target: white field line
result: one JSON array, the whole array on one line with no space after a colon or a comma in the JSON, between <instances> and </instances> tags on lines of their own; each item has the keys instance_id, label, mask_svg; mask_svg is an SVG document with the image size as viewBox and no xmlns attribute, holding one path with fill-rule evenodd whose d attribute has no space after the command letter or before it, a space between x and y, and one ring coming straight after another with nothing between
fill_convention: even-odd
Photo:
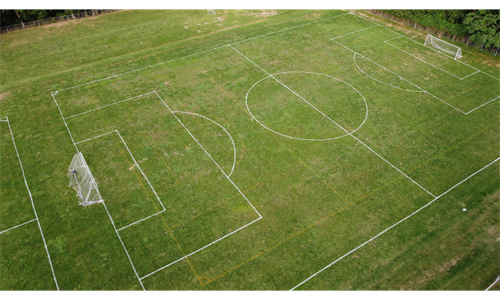
<instances>
[{"instance_id":1,"label":"white field line","mask_svg":"<svg viewBox=\"0 0 500 300\"><path fill-rule=\"evenodd\" d=\"M500 281L500 276L497 276L496 280L484 291L487 291L497 283Z\"/></svg>"},{"instance_id":2,"label":"white field line","mask_svg":"<svg viewBox=\"0 0 500 300\"><path fill-rule=\"evenodd\" d=\"M384 70L396 76L409 83L417 88L422 92L427 92L415 84L408 80L384 67L368 58L361 54L336 41L332 40L334 42L348 50L352 52L356 55L360 56L364 58L383 69ZM358 69L359 69L364 73L359 67L358 65ZM355 56L352 58L354 59L356 57ZM411 91L413 90L409 90L407 91Z\"/></svg>"},{"instance_id":3,"label":"white field line","mask_svg":"<svg viewBox=\"0 0 500 300\"><path fill-rule=\"evenodd\" d=\"M366 76L371 79L375 81L393 88L405 91L412 92L425 92L422 90L413 90L405 89L395 86L388 84L372 77L366 73L361 69L357 63L356 58L357 53L355 51L353 55L353 60L355 64L359 71L360 71ZM403 80L408 82L407 80L402 77L395 75L396 76L397 76ZM393 74L393 73L389 71L389 72Z\"/></svg>"},{"instance_id":4,"label":"white field line","mask_svg":"<svg viewBox=\"0 0 500 300\"><path fill-rule=\"evenodd\" d=\"M476 70L478 70L482 73L495 79L499 81L500 81L500 78L498 78L485 72L474 67L470 65L459 60L456 60L456 61ZM381 25L377 23L364 17L358 15L353 13L350 13L353 15L363 19L372 23ZM389 29L385 26L380 26L383 27L383 28L396 34L401 35L401 34L390 29ZM427 47L432 50L440 52L442 55L443 53L442 52L436 49L426 46ZM410 40L421 45L423 44L412 39L408 38ZM452 59L454 58L449 57Z\"/></svg>"},{"instance_id":5,"label":"white field line","mask_svg":"<svg viewBox=\"0 0 500 300\"><path fill-rule=\"evenodd\" d=\"M487 102L467 112L466 115L486 105L495 100L500 98L500 96L499 96L495 98L491 100L490 100Z\"/></svg>"},{"instance_id":6,"label":"white field line","mask_svg":"<svg viewBox=\"0 0 500 300\"><path fill-rule=\"evenodd\" d=\"M183 114L187 114L201 117L215 124L224 130L224 132L228 135L231 140L233 147L233 163L231 171L227 177L230 177L232 174L234 170L236 162L237 156L236 149L234 141L232 137L229 133L222 125L207 117L199 114L190 112L182 111L173 111L171 112L175 114L178 113ZM226 175L227 174L223 171L224 174Z\"/></svg>"},{"instance_id":7,"label":"white field line","mask_svg":"<svg viewBox=\"0 0 500 300\"><path fill-rule=\"evenodd\" d=\"M107 132L103 134L96 136L92 137L88 139L77 142L74 144L78 144L86 142L94 139L99 138L106 135L114 133L114 129L113 131Z\"/></svg>"},{"instance_id":8,"label":"white field line","mask_svg":"<svg viewBox=\"0 0 500 300\"><path fill-rule=\"evenodd\" d=\"M141 280L150 276L186 258L199 252L212 245L233 234L243 229L257 221L263 218L261 214L260 214L246 197L230 178L222 169L199 142L192 134L182 122L164 101L155 91L158 97L172 114L184 128L200 147L221 171L225 176L238 191L259 216L258 218L243 226L210 243L174 261L142 277L141 276Z\"/></svg>"},{"instance_id":9,"label":"white field line","mask_svg":"<svg viewBox=\"0 0 500 300\"><path fill-rule=\"evenodd\" d=\"M212 245L229 236L239 231L263 218L262 216L258 216L260 217L247 224L228 234L216 240L197 250L192 252L193 253L188 254L183 257L156 270L142 277L141 276L141 280L150 276L174 264L190 256L195 254Z\"/></svg>"},{"instance_id":10,"label":"white field line","mask_svg":"<svg viewBox=\"0 0 500 300\"><path fill-rule=\"evenodd\" d=\"M384 42L388 42L396 39L398 39L406 36L401 35L399 36L398 36L394 38L384 41ZM384 27L382 25L379 26Z\"/></svg>"},{"instance_id":11,"label":"white field line","mask_svg":"<svg viewBox=\"0 0 500 300\"><path fill-rule=\"evenodd\" d=\"M125 146L131 157L134 162L134 165L137 165L141 173L146 180L150 187L154 193L158 201L164 210L160 212L162 212L166 210L166 209L163 204L149 180L142 170L142 169L135 159L121 135L118 131L119 130L112 130L112 131L93 137L92 138L77 142L75 145L81 143L89 141L109 134L112 133L117 133L120 138L122 142ZM150 216L141 220L144 220L150 217L152 216ZM133 224L140 222L138 221Z\"/></svg>"},{"instance_id":12,"label":"white field line","mask_svg":"<svg viewBox=\"0 0 500 300\"><path fill-rule=\"evenodd\" d=\"M105 202L103 200L102 204L103 204L110 221L117 236L121 243L124 251L127 256L133 271L134 271L135 275L139 281L143 290L145 291L144 285L143 285L141 280L135 268L134 264L130 258L130 256L118 232L111 216L109 212ZM58 92L57 91L51 93L53 99L56 104L58 110L61 115L61 118L66 126L66 128L73 143L73 146L75 146L76 152L79 153L78 147L77 147L67 123L56 99L55 96ZM98 193L100 198L102 199L101 192L100 194L99 189L96 189L97 193ZM58 289L59 291L59 286Z\"/></svg>"},{"instance_id":13,"label":"white field line","mask_svg":"<svg viewBox=\"0 0 500 300\"><path fill-rule=\"evenodd\" d=\"M15 226L5 230L1 231L0 230L0 234L4 233L15 228L22 226L37 220L38 219L33 219L31 220L26 222Z\"/></svg>"},{"instance_id":14,"label":"white field line","mask_svg":"<svg viewBox=\"0 0 500 300\"><path fill-rule=\"evenodd\" d=\"M127 250L117 230L113 220L109 212L105 203L104 201L103 204L103 205L106 211L114 229L126 254L128 258L134 272L142 287L144 291L145 289L141 279L138 274L133 263Z\"/></svg>"},{"instance_id":15,"label":"white field line","mask_svg":"<svg viewBox=\"0 0 500 300\"><path fill-rule=\"evenodd\" d=\"M481 70L481 74L482 73L499 81L500 81L500 78L498 78L492 75Z\"/></svg>"},{"instance_id":16,"label":"white field line","mask_svg":"<svg viewBox=\"0 0 500 300\"><path fill-rule=\"evenodd\" d=\"M147 177L144 173L142 169L137 162L129 149L126 143L119 132L117 131L119 130L114 130L118 135L125 146L127 150L132 158L135 164L139 169L141 173L148 183L150 187L154 193L158 201L162 207L165 212L166 209L163 204L152 185Z\"/></svg>"},{"instance_id":17,"label":"white field line","mask_svg":"<svg viewBox=\"0 0 500 300\"><path fill-rule=\"evenodd\" d=\"M472 174L440 195L436 197L431 201L418 209L416 211L397 222L392 225L379 233L365 242L342 256L328 265L312 275L291 289L294 290L317 275L349 255L361 248L375 239L389 230L411 217L416 214L423 209L430 205L443 196L467 180L483 170L499 160L500 160L500 156L498 158L491 162L487 165Z\"/></svg>"},{"instance_id":18,"label":"white field line","mask_svg":"<svg viewBox=\"0 0 500 300\"><path fill-rule=\"evenodd\" d=\"M460 80L462 80L474 75L481 72L479 69L478 71L477 71L466 76L461 78Z\"/></svg>"},{"instance_id":19,"label":"white field line","mask_svg":"<svg viewBox=\"0 0 500 300\"><path fill-rule=\"evenodd\" d=\"M224 172L220 166L205 149L201 144L193 135L182 122L164 101L158 94L155 90L155 93L157 96L172 114L184 128L200 147L214 163L225 176L238 191L244 198L247 202L262 219L261 215L247 198L241 191L236 184L232 181L228 175L224 173Z\"/></svg>"},{"instance_id":20,"label":"white field line","mask_svg":"<svg viewBox=\"0 0 500 300\"><path fill-rule=\"evenodd\" d=\"M397 76L407 82L416 87L427 94L433 97L447 105L462 113L462 114L466 114L465 112L441 99L420 87L410 81L405 79L401 76L391 71L375 62L361 54L334 40L332 40L332 41L354 53L359 56L363 57L364 58L383 69L384 70L389 72L396 76ZM364 73L358 66L357 67ZM389 86L391 85L385 84ZM379 82L381 81L376 80ZM407 90L410 91L412 90Z\"/></svg>"},{"instance_id":21,"label":"white field line","mask_svg":"<svg viewBox=\"0 0 500 300\"><path fill-rule=\"evenodd\" d=\"M458 80L462 80L475 74L479 72L479 71L474 72L464 77L460 77L439 67L431 63L427 62L427 61L416 56L408 52L401 49L402 48L397 47L386 41L384 41L384 43L393 47L410 56L414 57L414 58L423 62L434 67L435 68L441 71L458 79Z\"/></svg>"},{"instance_id":22,"label":"white field line","mask_svg":"<svg viewBox=\"0 0 500 300\"><path fill-rule=\"evenodd\" d=\"M142 219L125 226L119 229L116 230L119 231L120 231L124 229L137 224L152 217L153 217L166 211L165 209L163 210L158 212Z\"/></svg>"},{"instance_id":23,"label":"white field line","mask_svg":"<svg viewBox=\"0 0 500 300\"><path fill-rule=\"evenodd\" d=\"M212 160L219 168L226 177L250 205L259 216L257 219L220 238L201 248L157 270L150 274L143 277L143 279L167 267L208 247L233 234L263 218L260 214L236 185L232 181L229 177L208 153L187 129L158 94L154 91L153 91L164 105L165 105L174 116L188 132L191 136ZM140 278L125 246L119 234L119 231L128 227L136 224L152 217L165 211L166 210L152 186L133 156L118 130L114 130L104 134L81 141L77 143L73 142L78 151L76 144L85 142L115 132L120 136L120 138L126 147L135 164L138 166L141 172L154 192L163 208L163 211L159 212L121 228L117 229L111 216L104 202L103 203L117 235L125 251L133 269L143 289L142 278ZM213 122L222 127L231 138L233 142L233 148L236 152L234 141L227 131L219 124L211 120ZM71 135L69 128L64 120L64 117L60 109L59 110L62 118L66 125L68 131ZM54 96L57 92L52 94L57 106L57 102ZM200 114L199 116L206 118Z\"/></svg>"},{"instance_id":24,"label":"white field line","mask_svg":"<svg viewBox=\"0 0 500 300\"><path fill-rule=\"evenodd\" d=\"M112 225L115 232L119 239L122 246L126 253L131 266L134 271L135 275L141 284L141 286L144 291L146 290L142 284L142 282L138 275L134 265L131 260L129 255L127 249L123 243L122 239L120 235L116 229L115 222L113 222L113 219L109 213L108 208L105 202L104 201L100 202L104 205L104 209L106 209L106 213L107 213ZM100 194L99 189L96 189L97 193L99 194L99 198L103 199L102 198L101 193ZM85 160L85 164L89 170L90 170L89 166L88 166L86 161ZM82 152L77 152L80 153Z\"/></svg>"},{"instance_id":25,"label":"white field line","mask_svg":"<svg viewBox=\"0 0 500 300\"><path fill-rule=\"evenodd\" d=\"M440 101L455 109L465 115L468 114L458 108L443 100L436 96L431 93L424 90L424 92Z\"/></svg>"},{"instance_id":26,"label":"white field line","mask_svg":"<svg viewBox=\"0 0 500 300\"><path fill-rule=\"evenodd\" d=\"M165 207L161 201L160 198L153 187L149 181L148 177L146 176L142 170L141 165L140 167L138 162L137 162L132 154L132 153L123 139L122 135L116 129L111 131L112 132L116 132L122 141L123 144L132 158L133 162L134 160L134 165L136 165L139 170L144 178L145 178L154 194L155 194L156 198L160 204L163 209L163 211L165 211ZM109 133L104 133L106 134L99 135L102 136L107 134Z\"/></svg>"},{"instance_id":27,"label":"white field line","mask_svg":"<svg viewBox=\"0 0 500 300\"><path fill-rule=\"evenodd\" d=\"M453 60L469 67L476 70L477 71L482 71L478 69L463 62L459 60L456 60L454 56L451 56L433 47L428 46L409 38L405 36L405 38L406 38L411 41L418 44L430 49L439 53L450 58L450 60ZM448 42L444 41L442 41L446 43ZM457 47L454 45L453 45L453 46Z\"/></svg>"},{"instance_id":28,"label":"white field line","mask_svg":"<svg viewBox=\"0 0 500 300\"><path fill-rule=\"evenodd\" d=\"M65 125L72 142L77 152L79 152L79 151L76 145L70 130L66 122L63 114L61 110L55 97L55 94L56 96L57 92L51 92L51 94L58 109L62 119Z\"/></svg>"},{"instance_id":29,"label":"white field line","mask_svg":"<svg viewBox=\"0 0 500 300\"><path fill-rule=\"evenodd\" d=\"M67 117L64 119L69 119L75 117L92 112L100 109L104 108L121 103L122 102L128 101L147 95L152 93L154 92L149 92L147 93L133 97L123 100L116 102L100 107L87 111L77 114Z\"/></svg>"},{"instance_id":30,"label":"white field line","mask_svg":"<svg viewBox=\"0 0 500 300\"><path fill-rule=\"evenodd\" d=\"M332 122L344 131L350 136L352 137L363 145L373 153L387 163L392 167L411 181L426 192L433 197L436 197L422 186L396 167L391 163L381 156L367 145L352 134L343 127L310 103L294 91L292 90L272 75L259 66L244 55L240 52L231 46L229 46L241 55L260 69L267 74L273 78L284 87L310 106L326 118Z\"/></svg>"},{"instance_id":31,"label":"white field line","mask_svg":"<svg viewBox=\"0 0 500 300\"><path fill-rule=\"evenodd\" d=\"M113 220L108 210L104 200L103 199L102 203L105 209L110 220L114 230L127 256L133 270L137 278L140 283L142 288L144 291L146 290L138 274L127 250L117 230ZM102 196L100 194L99 190L97 189L99 196L102 200Z\"/></svg>"},{"instance_id":32,"label":"white field line","mask_svg":"<svg viewBox=\"0 0 500 300\"><path fill-rule=\"evenodd\" d=\"M272 132L279 135L292 139L307 141L316 141L314 142L323 141L327 141L341 138L346 136L349 134L340 135L332 138L314 139L303 138L295 137L283 134L272 129L266 126L255 117L252 113L249 107L248 102L248 97L253 88L261 82L266 79L271 78L271 76L267 76L256 82L247 92L245 98L245 105L251 117L263 127ZM274 74L275 75L294 73L297 74L311 74L329 77L342 83L350 87L358 93L362 98L364 102L366 111L364 121L354 130L350 132L353 133L359 130L363 126L367 119L369 111L368 106L366 100L362 94L356 89L350 85L343 81L330 75L312 72L290 71L282 72Z\"/></svg>"},{"instance_id":33,"label":"white field line","mask_svg":"<svg viewBox=\"0 0 500 300\"><path fill-rule=\"evenodd\" d=\"M312 24L335 18L346 15L351 14L349 13L346 13L342 14L326 18L311 22L300 25L277 31L266 34L261 35L251 38L250 38L240 41L228 44L228 45L225 46L229 46L244 42L258 38L274 34L286 31L297 28Z\"/></svg>"},{"instance_id":34,"label":"white field line","mask_svg":"<svg viewBox=\"0 0 500 300\"><path fill-rule=\"evenodd\" d=\"M117 74L111 76L96 80L81 84L73 86L56 91L57 92L59 92L67 90L86 85L113 78L119 76L134 72L157 66L163 64L175 61L189 57L212 51L222 48L227 47L227 45L222 45L224 46L221 46L206 50L192 54L177 58L151 65L141 68L136 69L121 73Z\"/></svg>"},{"instance_id":35,"label":"white field line","mask_svg":"<svg viewBox=\"0 0 500 300\"><path fill-rule=\"evenodd\" d=\"M361 29L361 30L354 31L343 35L332 38L333 39L335 39L350 35L356 33L366 30L376 27L380 27L380 25L375 25L370 27L369 27Z\"/></svg>"},{"instance_id":36,"label":"white field line","mask_svg":"<svg viewBox=\"0 0 500 300\"><path fill-rule=\"evenodd\" d=\"M32 195L30 190L28 186L24 170L20 156L18 152L13 133L10 124L7 117L7 124L8 124L14 146L19 162L22 172L25 185L28 191L32 206L35 216L40 232L45 248L50 266L51 268L53 277L57 290L59 290L59 288L56 277L51 260L49 252L41 226L35 207Z\"/></svg>"},{"instance_id":37,"label":"white field line","mask_svg":"<svg viewBox=\"0 0 500 300\"><path fill-rule=\"evenodd\" d=\"M349 14L351 13L342 14L326 18L296 26L273 32L246 39L232 43L213 48L195 53L181 57L154 64L141 68L136 69L121 73L116 74L111 76L81 84L62 89L54 92L55 93L94 83L130 73L142 70L163 64L175 61L189 57L201 54L223 48L232 45L244 42L258 38L278 33L305 26L319 22L325 21L334 18Z\"/></svg>"}]
</instances>

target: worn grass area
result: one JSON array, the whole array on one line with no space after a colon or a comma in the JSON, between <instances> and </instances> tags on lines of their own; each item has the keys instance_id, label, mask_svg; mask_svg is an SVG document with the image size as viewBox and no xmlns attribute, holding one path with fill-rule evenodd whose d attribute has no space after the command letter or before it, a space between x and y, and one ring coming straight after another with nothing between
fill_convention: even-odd
<instances>
[{"instance_id":1,"label":"worn grass area","mask_svg":"<svg viewBox=\"0 0 500 300\"><path fill-rule=\"evenodd\" d=\"M341 11L222 11L208 17L205 11L124 11L57 27L37 28L1 36L1 115L9 117L50 252L59 287L65 290L260 290L288 290L302 283L298 289L321 290L413 290L486 289L499 273L499 165L498 161L450 191L462 180L500 157L499 101L500 89L499 59L463 49L465 65L422 45L421 33L398 31L386 21L375 22ZM0 289L54 289L51 271L34 232L35 222L0 234ZM5 121L1 123L0 231L29 216L31 205L13 155ZM76 150L83 152L106 204L80 208L65 173ZM306 282L307 278L444 193L434 203ZM16 265L12 257L23 261Z\"/></svg>"}]
</instances>

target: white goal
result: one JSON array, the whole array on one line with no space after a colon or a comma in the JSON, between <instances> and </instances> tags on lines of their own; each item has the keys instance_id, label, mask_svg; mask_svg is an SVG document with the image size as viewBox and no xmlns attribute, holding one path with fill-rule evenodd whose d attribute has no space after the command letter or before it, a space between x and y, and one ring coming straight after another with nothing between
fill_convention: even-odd
<instances>
[{"instance_id":1,"label":"white goal","mask_svg":"<svg viewBox=\"0 0 500 300\"><path fill-rule=\"evenodd\" d=\"M461 58L462 56L462 52L461 48L447 42L428 34L424 44L426 46L432 46L446 53L451 54L453 55L455 60Z\"/></svg>"},{"instance_id":2,"label":"white goal","mask_svg":"<svg viewBox=\"0 0 500 300\"><path fill-rule=\"evenodd\" d=\"M73 187L76 190L80 205L85 206L91 205L97 203L103 202L102 198L98 190L97 184L89 169L87 164L81 152L74 155L72 161L68 170L68 175L70 183L69 186Z\"/></svg>"},{"instance_id":3,"label":"white goal","mask_svg":"<svg viewBox=\"0 0 500 300\"><path fill-rule=\"evenodd\" d=\"M215 10L213 9L207 9L207 14L210 15L216 14Z\"/></svg>"}]
</instances>

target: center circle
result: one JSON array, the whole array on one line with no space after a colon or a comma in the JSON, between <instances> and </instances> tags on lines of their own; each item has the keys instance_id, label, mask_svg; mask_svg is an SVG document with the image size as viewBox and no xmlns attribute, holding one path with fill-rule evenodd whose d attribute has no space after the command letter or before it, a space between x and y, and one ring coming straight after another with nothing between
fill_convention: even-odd
<instances>
[{"instance_id":1,"label":"center circle","mask_svg":"<svg viewBox=\"0 0 500 300\"><path fill-rule=\"evenodd\" d=\"M341 138L349 135L360 129L367 119L368 115L368 106L365 98L358 90L349 84L339 79L329 75L319 73L300 71L289 71L272 74L256 82L247 92L245 102L248 111L254 120L266 129L274 133L288 138L309 141L326 141ZM249 105L249 99L261 99L261 103L252 102L254 107L254 114Z\"/></svg>"}]
</instances>

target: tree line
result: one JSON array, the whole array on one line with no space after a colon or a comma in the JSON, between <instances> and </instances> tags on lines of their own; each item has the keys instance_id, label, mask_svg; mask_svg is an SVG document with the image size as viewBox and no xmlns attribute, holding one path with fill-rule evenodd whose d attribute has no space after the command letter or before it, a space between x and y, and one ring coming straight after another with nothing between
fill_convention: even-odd
<instances>
[{"instance_id":1,"label":"tree line","mask_svg":"<svg viewBox=\"0 0 500 300\"><path fill-rule=\"evenodd\" d=\"M481 48L500 47L500 10L383 10L386 12L397 17L413 21L423 26L434 28L454 36L463 37L467 36L472 42L482 45Z\"/></svg>"},{"instance_id":2,"label":"tree line","mask_svg":"<svg viewBox=\"0 0 500 300\"><path fill-rule=\"evenodd\" d=\"M34 21L38 21L55 17L70 15L84 12L88 11L89 12L92 10L0 10L0 27L4 27L12 25L21 24L30 22Z\"/></svg>"},{"instance_id":3,"label":"tree line","mask_svg":"<svg viewBox=\"0 0 500 300\"><path fill-rule=\"evenodd\" d=\"M493 47L497 48L500 47L500 10L385 10L383 11L397 17L410 20L424 26L438 29L454 36L462 37L467 36L470 40L487 48ZM22 24L26 22L39 21L44 19L86 12L91 10L0 10L0 27L18 24Z\"/></svg>"}]
</instances>

